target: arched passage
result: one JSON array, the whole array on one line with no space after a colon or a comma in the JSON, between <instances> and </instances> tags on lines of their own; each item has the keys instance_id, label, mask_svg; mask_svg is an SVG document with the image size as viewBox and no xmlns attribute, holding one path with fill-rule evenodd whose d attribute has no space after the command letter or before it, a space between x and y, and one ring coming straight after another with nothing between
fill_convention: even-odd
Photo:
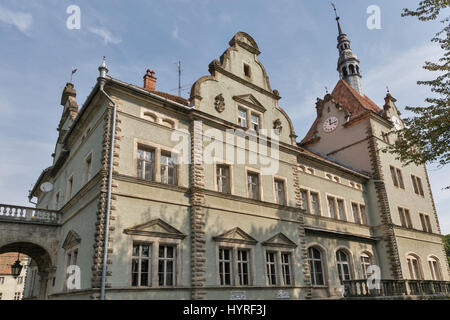
<instances>
[{"instance_id":1,"label":"arched passage","mask_svg":"<svg viewBox=\"0 0 450 320\"><path fill-rule=\"evenodd\" d=\"M27 242L13 242L0 246L0 254L13 252L23 254L29 256L35 264L37 266L39 278L39 290L38 299L47 299L47 292L48 280L50 276L54 271L52 259L49 253L44 248L39 245L33 243Z\"/></svg>"}]
</instances>

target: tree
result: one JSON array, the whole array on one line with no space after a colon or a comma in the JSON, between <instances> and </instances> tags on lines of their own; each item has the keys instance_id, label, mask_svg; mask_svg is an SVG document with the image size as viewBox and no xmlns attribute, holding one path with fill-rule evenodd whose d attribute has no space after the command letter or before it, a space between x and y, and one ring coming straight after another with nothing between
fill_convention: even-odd
<instances>
[{"instance_id":1,"label":"tree","mask_svg":"<svg viewBox=\"0 0 450 320\"><path fill-rule=\"evenodd\" d=\"M406 164L413 163L419 165L432 162L436 162L442 167L450 162L450 64L450 15L439 22L445 24L444 29L437 33L431 42L438 43L444 52L443 56L436 62L432 62L426 61L423 68L429 71L439 73L434 80L426 81L418 81L417 84L428 86L433 94L425 100L427 105L414 107L406 106L406 110L411 111L414 115L404 119L405 128L397 132L398 138L395 144L388 147L387 150L395 154L397 158ZM421 21L436 20L445 7L450 7L450 0L425 0L419 2L419 7L414 11L407 9L403 9L402 16L415 16Z\"/></svg>"},{"instance_id":2,"label":"tree","mask_svg":"<svg viewBox=\"0 0 450 320\"><path fill-rule=\"evenodd\" d=\"M446 254L448 263L450 266L450 234L446 234L443 239L444 243L445 249Z\"/></svg>"}]
</instances>

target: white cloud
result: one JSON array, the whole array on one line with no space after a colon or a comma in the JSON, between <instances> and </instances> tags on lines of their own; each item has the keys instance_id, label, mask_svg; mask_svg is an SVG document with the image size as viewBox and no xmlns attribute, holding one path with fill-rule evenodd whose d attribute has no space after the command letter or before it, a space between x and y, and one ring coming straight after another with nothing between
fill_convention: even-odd
<instances>
[{"instance_id":1,"label":"white cloud","mask_svg":"<svg viewBox=\"0 0 450 320\"><path fill-rule=\"evenodd\" d=\"M119 44L122 41L121 38L119 38L111 34L111 32L107 29L103 27L89 27L88 29L90 32L103 38L104 44L106 45L109 43L115 44Z\"/></svg>"},{"instance_id":2,"label":"white cloud","mask_svg":"<svg viewBox=\"0 0 450 320\"><path fill-rule=\"evenodd\" d=\"M25 34L28 34L28 32L33 22L33 18L31 14L22 12L16 12L12 11L5 7L1 6L0 7L0 22L6 23L6 24L14 26L20 31Z\"/></svg>"}]
</instances>

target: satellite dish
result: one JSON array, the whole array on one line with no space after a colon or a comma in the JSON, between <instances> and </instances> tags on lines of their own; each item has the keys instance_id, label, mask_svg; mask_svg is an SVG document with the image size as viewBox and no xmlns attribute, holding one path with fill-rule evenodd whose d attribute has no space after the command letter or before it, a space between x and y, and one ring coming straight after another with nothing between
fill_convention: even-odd
<instances>
[{"instance_id":1,"label":"satellite dish","mask_svg":"<svg viewBox=\"0 0 450 320\"><path fill-rule=\"evenodd\" d=\"M43 192L48 192L52 190L53 188L53 184L49 182L45 182L40 185L40 190Z\"/></svg>"}]
</instances>

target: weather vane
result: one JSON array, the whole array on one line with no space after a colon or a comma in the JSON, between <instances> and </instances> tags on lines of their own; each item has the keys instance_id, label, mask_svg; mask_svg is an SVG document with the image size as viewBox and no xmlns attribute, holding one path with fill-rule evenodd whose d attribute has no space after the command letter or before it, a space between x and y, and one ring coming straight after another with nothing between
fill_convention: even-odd
<instances>
[{"instance_id":1,"label":"weather vane","mask_svg":"<svg viewBox=\"0 0 450 320\"><path fill-rule=\"evenodd\" d=\"M390 93L389 87L387 86L386 85L387 93Z\"/></svg>"},{"instance_id":2,"label":"weather vane","mask_svg":"<svg viewBox=\"0 0 450 320\"><path fill-rule=\"evenodd\" d=\"M75 73L76 73L77 69L78 68L72 68L71 76L70 77L70 81L68 82L72 83L72 78Z\"/></svg>"},{"instance_id":3,"label":"weather vane","mask_svg":"<svg viewBox=\"0 0 450 320\"><path fill-rule=\"evenodd\" d=\"M333 2L330 2L334 10L336 16L336 20L339 20L340 19L338 15L337 16L337 11L335 6Z\"/></svg>"}]
</instances>

